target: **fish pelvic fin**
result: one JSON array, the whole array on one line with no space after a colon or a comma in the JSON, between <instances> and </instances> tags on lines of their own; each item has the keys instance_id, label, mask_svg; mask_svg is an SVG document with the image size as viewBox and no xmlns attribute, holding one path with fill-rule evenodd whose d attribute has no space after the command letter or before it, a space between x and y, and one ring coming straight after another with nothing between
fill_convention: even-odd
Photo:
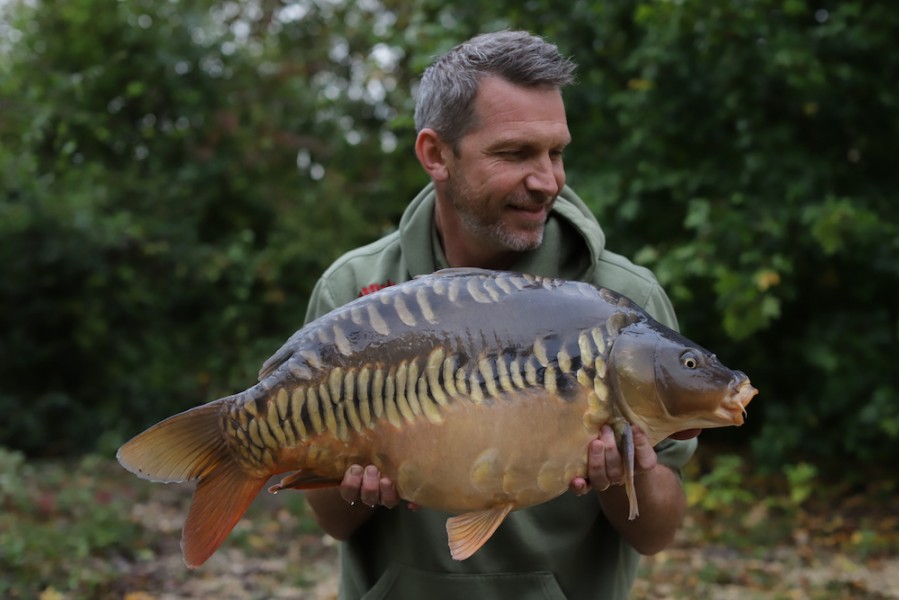
<instances>
[{"instance_id":1,"label":"fish pelvic fin","mask_svg":"<svg viewBox=\"0 0 899 600\"><path fill-rule=\"evenodd\" d=\"M629 520L635 519L639 514L637 497L634 480L635 476L635 451L632 426L626 421L622 420L618 420L611 423L616 439L616 443L624 465L624 479L625 489L629 505Z\"/></svg>"},{"instance_id":2,"label":"fish pelvic fin","mask_svg":"<svg viewBox=\"0 0 899 600\"><path fill-rule=\"evenodd\" d=\"M315 489L319 489L329 487L334 487L340 484L342 480L331 477L321 476L314 472L300 470L285 477L278 483L270 487L268 491L273 494L285 489L296 489L300 490Z\"/></svg>"},{"instance_id":3,"label":"fish pelvic fin","mask_svg":"<svg viewBox=\"0 0 899 600\"><path fill-rule=\"evenodd\" d=\"M461 561L470 557L489 539L512 509L512 503L498 506L487 510L465 513L448 519L446 524L449 546L452 558Z\"/></svg>"},{"instance_id":4,"label":"fish pelvic fin","mask_svg":"<svg viewBox=\"0 0 899 600\"><path fill-rule=\"evenodd\" d=\"M249 473L234 460L227 446L220 424L221 400L193 408L168 418L133 438L118 450L117 458L123 467L142 478L158 482L172 483L198 480L182 535L182 549L185 561L191 569L200 566L214 553L237 523L267 480L267 476L260 476Z\"/></svg>"}]
</instances>

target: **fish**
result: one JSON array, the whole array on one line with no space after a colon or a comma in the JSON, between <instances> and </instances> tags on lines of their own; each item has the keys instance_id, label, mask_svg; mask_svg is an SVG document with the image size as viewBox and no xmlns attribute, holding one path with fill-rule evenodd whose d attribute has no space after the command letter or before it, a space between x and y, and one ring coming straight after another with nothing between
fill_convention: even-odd
<instances>
[{"instance_id":1,"label":"fish","mask_svg":"<svg viewBox=\"0 0 899 600\"><path fill-rule=\"evenodd\" d=\"M627 297L589 283L484 269L444 269L361 297L305 325L262 365L257 383L242 392L191 408L161 421L122 445L116 456L123 467L142 478L160 482L197 482L182 532L182 553L189 568L201 566L219 547L272 476L287 473L270 491L338 486L348 466L373 464L394 482L401 499L453 515L447 519L448 545L452 558L464 561L484 545L511 511L546 502L566 492L575 477L586 477L588 445L608 423L624 456L630 456L625 479L631 520L639 515L633 481L633 427L641 427L653 445L681 430L743 425L748 403L758 393L744 373L726 368L715 355L657 321Z\"/></svg>"}]
</instances>

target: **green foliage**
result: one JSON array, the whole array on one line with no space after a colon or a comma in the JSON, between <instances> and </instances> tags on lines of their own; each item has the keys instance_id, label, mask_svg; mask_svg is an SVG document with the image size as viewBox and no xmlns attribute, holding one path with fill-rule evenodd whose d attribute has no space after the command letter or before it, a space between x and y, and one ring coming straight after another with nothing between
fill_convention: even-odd
<instances>
[{"instance_id":1,"label":"green foliage","mask_svg":"<svg viewBox=\"0 0 899 600\"><path fill-rule=\"evenodd\" d=\"M21 453L0 448L0 577L0 595L5 598L36 598L49 580L56 583L58 591L77 592L80 597L93 597L99 586L115 580L119 574L114 559L132 550L139 537L140 530L137 524L127 518L128 500L92 486L93 478L102 470L109 470L110 463L89 456L71 469L62 464L52 468L38 468L26 462Z\"/></svg>"},{"instance_id":2,"label":"green foliage","mask_svg":"<svg viewBox=\"0 0 899 600\"><path fill-rule=\"evenodd\" d=\"M806 501L814 492L816 479L818 474L818 470L814 465L807 463L800 463L798 464L789 466L785 469L785 473L789 486L789 494L791 503L797 506Z\"/></svg>"},{"instance_id":3,"label":"green foliage","mask_svg":"<svg viewBox=\"0 0 899 600\"><path fill-rule=\"evenodd\" d=\"M565 92L573 141L566 155L569 181L600 217L611 248L653 268L672 297L685 332L751 376L761 393L751 406L744 439L751 438L756 459L770 465L843 456L879 462L899 453L899 381L894 367L899 335L899 202L899 171L894 168L899 132L899 58L887 51L899 32L899 8L856 0L822 8L805 2L575 1L561 15L550 1L447 4L433 0L330 3L118 2L113 9L94 0L7 3L0 74L0 409L16 417L0 423L0 441L35 453L63 453L100 443L107 448L163 415L248 386L258 365L300 324L316 276L335 256L392 228L409 198L425 180L413 157L411 114L413 81L434 56L479 30L527 28L556 42L579 63L579 85Z\"/></svg>"},{"instance_id":4,"label":"green foliage","mask_svg":"<svg viewBox=\"0 0 899 600\"><path fill-rule=\"evenodd\" d=\"M899 134L899 91L889 83L899 77L899 61L883 50L899 31L899 10L889 5L847 2L831 6L766 1L715 3L686 1L575 3L575 13L550 31L580 62L581 85L567 96L572 129L585 145L574 144L567 162L572 183L596 210L613 247L653 268L672 297L685 332L749 374L761 392L748 412L756 457L773 466L800 455L819 458L850 455L866 461L885 459L899 452L899 380L894 367L899 338L899 205L895 199L899 173L894 166Z\"/></svg>"},{"instance_id":5,"label":"green foliage","mask_svg":"<svg viewBox=\"0 0 899 600\"><path fill-rule=\"evenodd\" d=\"M800 547L790 551L794 555L816 554L828 548L863 557L894 555L899 543L896 526L897 482L891 476L893 467L872 468L864 466L849 474L830 465L829 472L808 462L789 463L767 473L761 473L747 456L728 452L712 444L699 447L698 459L686 465L684 486L690 511L688 519L696 519L701 533L693 541L704 546L723 544L732 548L769 553L770 548L792 543Z\"/></svg>"},{"instance_id":6,"label":"green foliage","mask_svg":"<svg viewBox=\"0 0 899 600\"><path fill-rule=\"evenodd\" d=\"M687 481L685 485L690 505L706 511L715 511L728 507L732 510L739 510L754 500L753 494L746 487L744 468L745 462L740 456L731 454L724 454L716 458L713 468L694 481Z\"/></svg>"},{"instance_id":7,"label":"green foliage","mask_svg":"<svg viewBox=\"0 0 899 600\"><path fill-rule=\"evenodd\" d=\"M17 417L0 423L0 441L33 452L53 454L91 446L102 431L117 431L120 438L170 413L249 386L260 363L302 323L305 302L316 276L343 250L380 234L406 198L389 198L357 149L379 145L384 119L374 119L371 101L350 98L361 85L359 48L370 49L371 38L349 39L346 57L329 60L329 46L316 31L342 23L342 14L313 14L275 29L270 14L258 16L256 33L244 40L228 6L172 3L117 3L111 11L105 3L88 1L17 4L13 13L21 38L4 59L0 157L4 175L0 192L0 332L0 409ZM344 141L351 131L361 138L355 146Z\"/></svg>"},{"instance_id":8,"label":"green foliage","mask_svg":"<svg viewBox=\"0 0 899 600\"><path fill-rule=\"evenodd\" d=\"M713 525L708 528L705 543L723 543L739 548L751 547L757 545L775 545L790 537L791 533L789 527L794 525L801 508L801 502L794 502L790 493L780 490L773 494L769 484L763 485L759 479L754 479L745 458L735 454L723 453L716 456L706 471L688 476L684 484L688 505L692 511L711 521ZM771 520L772 527L759 527L760 522L775 514L779 517Z\"/></svg>"},{"instance_id":9,"label":"green foliage","mask_svg":"<svg viewBox=\"0 0 899 600\"><path fill-rule=\"evenodd\" d=\"M181 558L180 533L191 498L191 485L166 486L134 478L112 458L90 455L77 459L29 460L23 453L0 447L0 597L5 600L60 599L136 599L174 595L178 597L253 598L281 596L305 597L303 584L334 570L336 547L331 539L328 548L302 493L263 494L257 498L218 553L199 571L187 570Z\"/></svg>"}]
</instances>

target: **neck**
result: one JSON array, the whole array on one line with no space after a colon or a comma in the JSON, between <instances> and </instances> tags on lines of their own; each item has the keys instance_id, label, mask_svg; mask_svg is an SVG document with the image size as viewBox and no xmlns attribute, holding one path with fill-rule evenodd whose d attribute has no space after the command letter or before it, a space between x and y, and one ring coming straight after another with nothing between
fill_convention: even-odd
<instances>
[{"instance_id":1,"label":"neck","mask_svg":"<svg viewBox=\"0 0 899 600\"><path fill-rule=\"evenodd\" d=\"M438 198L435 207L435 222L438 238L445 255L448 266L453 268L468 267L501 270L505 270L511 267L517 258L519 253L509 250L491 249L480 247L477 242L469 237L459 221L458 216Z\"/></svg>"}]
</instances>

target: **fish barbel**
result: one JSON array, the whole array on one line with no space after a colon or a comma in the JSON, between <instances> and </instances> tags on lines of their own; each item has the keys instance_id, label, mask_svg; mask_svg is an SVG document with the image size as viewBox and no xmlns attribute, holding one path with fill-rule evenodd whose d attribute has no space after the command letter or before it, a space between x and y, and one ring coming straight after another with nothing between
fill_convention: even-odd
<instances>
[{"instance_id":1,"label":"fish barbel","mask_svg":"<svg viewBox=\"0 0 899 600\"><path fill-rule=\"evenodd\" d=\"M475 269L447 269L362 297L315 320L296 332L262 367L257 384L247 390L174 415L134 437L116 453L123 467L143 478L164 482L198 481L181 538L186 564L199 567L216 551L271 476L291 471L272 491L287 488L308 489L338 485L350 464L373 464L395 483L401 499L458 515L446 521L452 558L466 559L487 541L510 511L547 501L567 491L573 478L586 475L587 447L607 422L614 429L620 448L632 443L631 426L640 426L654 445L676 431L743 424L746 406L757 392L744 373L726 368L714 355L656 321L626 297L586 283ZM626 479L631 519L638 515L631 462Z\"/></svg>"}]
</instances>

